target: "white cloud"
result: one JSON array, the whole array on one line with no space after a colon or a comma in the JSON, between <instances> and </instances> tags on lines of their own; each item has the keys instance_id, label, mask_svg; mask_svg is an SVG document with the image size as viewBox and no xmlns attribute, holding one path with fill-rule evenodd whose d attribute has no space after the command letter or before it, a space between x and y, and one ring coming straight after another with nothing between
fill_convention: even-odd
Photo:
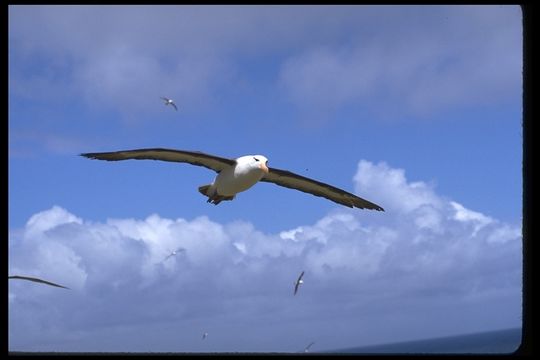
<instances>
[{"instance_id":1,"label":"white cloud","mask_svg":"<svg viewBox=\"0 0 540 360\"><path fill-rule=\"evenodd\" d=\"M418 209L423 206L434 207L436 211L441 208L443 200L438 197L430 186L423 182L418 182L408 183L405 177L405 173L403 169L392 169L386 163L382 162L376 165L367 161L363 160L358 163L358 170L354 178L356 185L356 192L370 194L370 198L376 198L378 203L384 204L383 208L393 212L408 213ZM431 215L423 214L428 217Z\"/></svg>"},{"instance_id":2,"label":"white cloud","mask_svg":"<svg viewBox=\"0 0 540 360\"><path fill-rule=\"evenodd\" d=\"M460 204L452 201L450 204L455 210L455 214L453 215L453 219L461 222L468 223L473 223L474 227L473 236L482 228L487 225L493 222L493 219L480 213L465 208Z\"/></svg>"},{"instance_id":3,"label":"white cloud","mask_svg":"<svg viewBox=\"0 0 540 360\"><path fill-rule=\"evenodd\" d=\"M54 228L60 225L72 223L82 224L82 220L58 206L55 206L48 211L41 212L32 216L28 221L26 225L26 229L29 235L32 236L35 234L42 234L49 230Z\"/></svg>"},{"instance_id":4,"label":"white cloud","mask_svg":"<svg viewBox=\"0 0 540 360\"><path fill-rule=\"evenodd\" d=\"M352 40L314 48L301 48L282 65L280 76L280 81L291 100L301 108L321 110L357 103L379 115L428 116L451 108L516 100L521 97L522 39L519 7L454 6L450 7L412 8L388 7L373 15L385 26L381 27L368 22L363 26L361 22L350 36Z\"/></svg>"},{"instance_id":5,"label":"white cloud","mask_svg":"<svg viewBox=\"0 0 540 360\"><path fill-rule=\"evenodd\" d=\"M520 97L522 60L520 8L516 6L388 7L366 6L316 6L298 7L276 6L253 7L143 6L82 6L76 7L10 6L10 78L10 91L23 98L37 100L43 97L66 102L66 97L83 98L94 108L100 103L130 117L150 112L160 95L176 98L180 106L205 107L223 90L251 80L242 65L273 57L277 65L268 68L272 86L279 82L286 97L302 109L333 110L349 104L365 104L372 111L427 115L453 107L497 102ZM47 65L36 66L36 59Z\"/></svg>"},{"instance_id":6,"label":"white cloud","mask_svg":"<svg viewBox=\"0 0 540 360\"><path fill-rule=\"evenodd\" d=\"M187 108L207 107L223 85L229 87L238 83L238 77L244 77L240 63L251 56L265 56L270 53L283 51L311 37L314 31L326 32L320 28L321 22L335 27L334 20L328 21L327 12L320 8L302 8L236 6L232 7L223 6L60 6L56 7L40 6L10 6L10 63L16 64L10 71L10 91L26 99L38 100L44 95L51 99L50 91L37 93L36 89L48 89L55 93L61 91L62 95L54 98L64 102L69 95L75 100L83 99L94 108L98 105L112 108L130 117L151 112L152 104L159 104L159 96L173 97L179 106ZM36 58L48 65L35 67Z\"/></svg>"},{"instance_id":7,"label":"white cloud","mask_svg":"<svg viewBox=\"0 0 540 360\"><path fill-rule=\"evenodd\" d=\"M516 239L520 239L522 235L520 229L515 227L510 226L507 224L503 224L496 229L488 236L487 241L489 243L495 242L496 243L504 243L510 241L515 241Z\"/></svg>"},{"instance_id":8,"label":"white cloud","mask_svg":"<svg viewBox=\"0 0 540 360\"><path fill-rule=\"evenodd\" d=\"M274 234L265 234L243 220L220 225L207 217L169 219L153 214L144 219L109 219L104 224L84 220L57 206L32 216L16 241L10 240L10 273L37 275L71 287L71 292L61 293L52 288L30 284L10 283L10 350L81 350L164 351L176 344L174 350L193 351L204 350L189 334L214 327L212 351L296 350L294 332L328 339L326 349L360 345L354 331L360 321L374 332L366 331L365 343L382 341L380 329L391 327L397 329L387 341L518 326L521 309L521 231L519 226L498 221L438 195L433 188L421 182L407 182L404 170L361 160L354 178L357 192L365 192L386 208L386 212L369 212L356 209L337 209L311 225L303 225ZM305 283L296 297L292 296L293 283L301 270L306 270ZM146 340L144 350L136 339L145 337L149 326L158 337ZM180 247L187 251L163 262L171 250ZM472 311L486 302L491 304L489 313ZM339 339L331 335L331 329L345 329ZM133 336L115 338L116 328ZM25 341L29 332L44 342ZM247 332L252 340L247 346L241 334ZM258 347L257 339L274 339ZM39 295L42 306L30 299ZM109 334L114 341L107 341L102 334ZM466 307L467 318L460 320Z\"/></svg>"},{"instance_id":9,"label":"white cloud","mask_svg":"<svg viewBox=\"0 0 540 360\"><path fill-rule=\"evenodd\" d=\"M493 220L488 217L482 214L465 208L460 204L453 201L449 203L456 211L453 217L456 220L466 222L470 221L477 222L483 226L489 224Z\"/></svg>"}]
</instances>

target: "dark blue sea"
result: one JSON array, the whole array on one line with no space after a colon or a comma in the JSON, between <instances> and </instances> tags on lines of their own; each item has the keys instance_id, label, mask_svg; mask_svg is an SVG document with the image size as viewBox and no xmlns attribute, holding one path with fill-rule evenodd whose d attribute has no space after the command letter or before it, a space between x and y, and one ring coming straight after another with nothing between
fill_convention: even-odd
<instances>
[{"instance_id":1,"label":"dark blue sea","mask_svg":"<svg viewBox=\"0 0 540 360\"><path fill-rule=\"evenodd\" d=\"M405 354L409 353L422 354L497 354L505 354L511 353L517 350L521 344L522 328L509 329L472 334L440 338L379 345L358 347L327 351L323 353L338 353L349 354L353 353L372 354L395 353Z\"/></svg>"}]
</instances>

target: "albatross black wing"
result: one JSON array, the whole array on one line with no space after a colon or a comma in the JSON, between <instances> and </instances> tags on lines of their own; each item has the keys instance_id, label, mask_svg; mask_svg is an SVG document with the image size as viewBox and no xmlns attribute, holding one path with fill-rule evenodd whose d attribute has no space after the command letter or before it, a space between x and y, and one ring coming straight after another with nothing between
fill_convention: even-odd
<instances>
[{"instance_id":1,"label":"albatross black wing","mask_svg":"<svg viewBox=\"0 0 540 360\"><path fill-rule=\"evenodd\" d=\"M53 286L62 288L69 289L69 288L64 286L47 281L37 278L25 276L19 276L15 275L13 276L8 276L8 279L18 279L31 281L45 284Z\"/></svg>"},{"instance_id":2,"label":"albatross black wing","mask_svg":"<svg viewBox=\"0 0 540 360\"><path fill-rule=\"evenodd\" d=\"M351 208L370 209L370 210L385 211L382 207L343 190L330 185L287 171L273 168L269 168L269 173L264 176L260 181L271 182L281 186L286 187L326 198L332 201Z\"/></svg>"},{"instance_id":3,"label":"albatross black wing","mask_svg":"<svg viewBox=\"0 0 540 360\"><path fill-rule=\"evenodd\" d=\"M302 283L300 282L304 274L304 271L302 271L302 272L299 276L295 284L294 294L295 296L297 292L300 284Z\"/></svg>"},{"instance_id":4,"label":"albatross black wing","mask_svg":"<svg viewBox=\"0 0 540 360\"><path fill-rule=\"evenodd\" d=\"M298 280L297 278L297 282L301 282L300 281L304 275L305 271L302 271L301 274L300 273Z\"/></svg>"},{"instance_id":5,"label":"albatross black wing","mask_svg":"<svg viewBox=\"0 0 540 360\"><path fill-rule=\"evenodd\" d=\"M173 162L188 163L193 165L206 167L219 173L223 169L236 163L235 159L229 159L203 153L202 152L177 150L158 148L151 148L147 149L140 149L120 151L95 153L84 153L79 155L92 159L95 159L111 161L115 161L132 159L141 160L157 160Z\"/></svg>"}]
</instances>

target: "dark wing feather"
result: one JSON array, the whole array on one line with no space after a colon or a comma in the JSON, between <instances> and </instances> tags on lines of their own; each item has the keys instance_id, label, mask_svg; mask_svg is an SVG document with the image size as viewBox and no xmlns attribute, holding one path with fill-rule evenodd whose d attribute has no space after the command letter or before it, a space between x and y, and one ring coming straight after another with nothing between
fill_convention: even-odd
<instances>
[{"instance_id":1,"label":"dark wing feather","mask_svg":"<svg viewBox=\"0 0 540 360\"><path fill-rule=\"evenodd\" d=\"M299 284L300 286L300 281L302 278L304 274L304 271L302 271L302 272L298 278L295 284L294 294L295 296L298 290Z\"/></svg>"},{"instance_id":2,"label":"dark wing feather","mask_svg":"<svg viewBox=\"0 0 540 360\"><path fill-rule=\"evenodd\" d=\"M198 166L206 167L219 173L223 169L236 163L235 159L229 159L203 153L202 152L177 150L158 148L152 148L148 149L141 149L121 151L96 153L84 153L79 155L92 159L95 159L111 161L115 161L132 159L143 160L157 160L174 162L187 163Z\"/></svg>"},{"instance_id":3,"label":"dark wing feather","mask_svg":"<svg viewBox=\"0 0 540 360\"><path fill-rule=\"evenodd\" d=\"M174 110L178 111L178 109L175 103L173 102L170 104L176 109Z\"/></svg>"},{"instance_id":4,"label":"dark wing feather","mask_svg":"<svg viewBox=\"0 0 540 360\"><path fill-rule=\"evenodd\" d=\"M269 173L264 176L260 181L271 182L281 186L291 188L318 196L326 198L332 201L351 208L356 207L362 209L367 209L381 211L385 211L382 207L343 190L330 185L287 171L273 168L269 168Z\"/></svg>"},{"instance_id":5,"label":"dark wing feather","mask_svg":"<svg viewBox=\"0 0 540 360\"><path fill-rule=\"evenodd\" d=\"M172 253L170 254L164 258L163 262L167 260L174 255Z\"/></svg>"},{"instance_id":6,"label":"dark wing feather","mask_svg":"<svg viewBox=\"0 0 540 360\"><path fill-rule=\"evenodd\" d=\"M53 286L62 288L69 289L69 288L64 286L47 281L37 278L25 276L19 276L15 275L13 276L8 276L8 279L18 279L31 281L45 284Z\"/></svg>"}]
</instances>

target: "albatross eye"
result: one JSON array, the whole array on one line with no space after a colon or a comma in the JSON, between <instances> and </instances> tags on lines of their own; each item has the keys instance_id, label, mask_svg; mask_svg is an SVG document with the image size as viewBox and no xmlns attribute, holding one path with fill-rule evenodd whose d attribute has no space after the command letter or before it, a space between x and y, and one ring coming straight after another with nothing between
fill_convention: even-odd
<instances>
[{"instance_id":1,"label":"albatross eye","mask_svg":"<svg viewBox=\"0 0 540 360\"><path fill-rule=\"evenodd\" d=\"M253 157L254 160L258 162L259 162L259 159L255 157Z\"/></svg>"}]
</instances>

